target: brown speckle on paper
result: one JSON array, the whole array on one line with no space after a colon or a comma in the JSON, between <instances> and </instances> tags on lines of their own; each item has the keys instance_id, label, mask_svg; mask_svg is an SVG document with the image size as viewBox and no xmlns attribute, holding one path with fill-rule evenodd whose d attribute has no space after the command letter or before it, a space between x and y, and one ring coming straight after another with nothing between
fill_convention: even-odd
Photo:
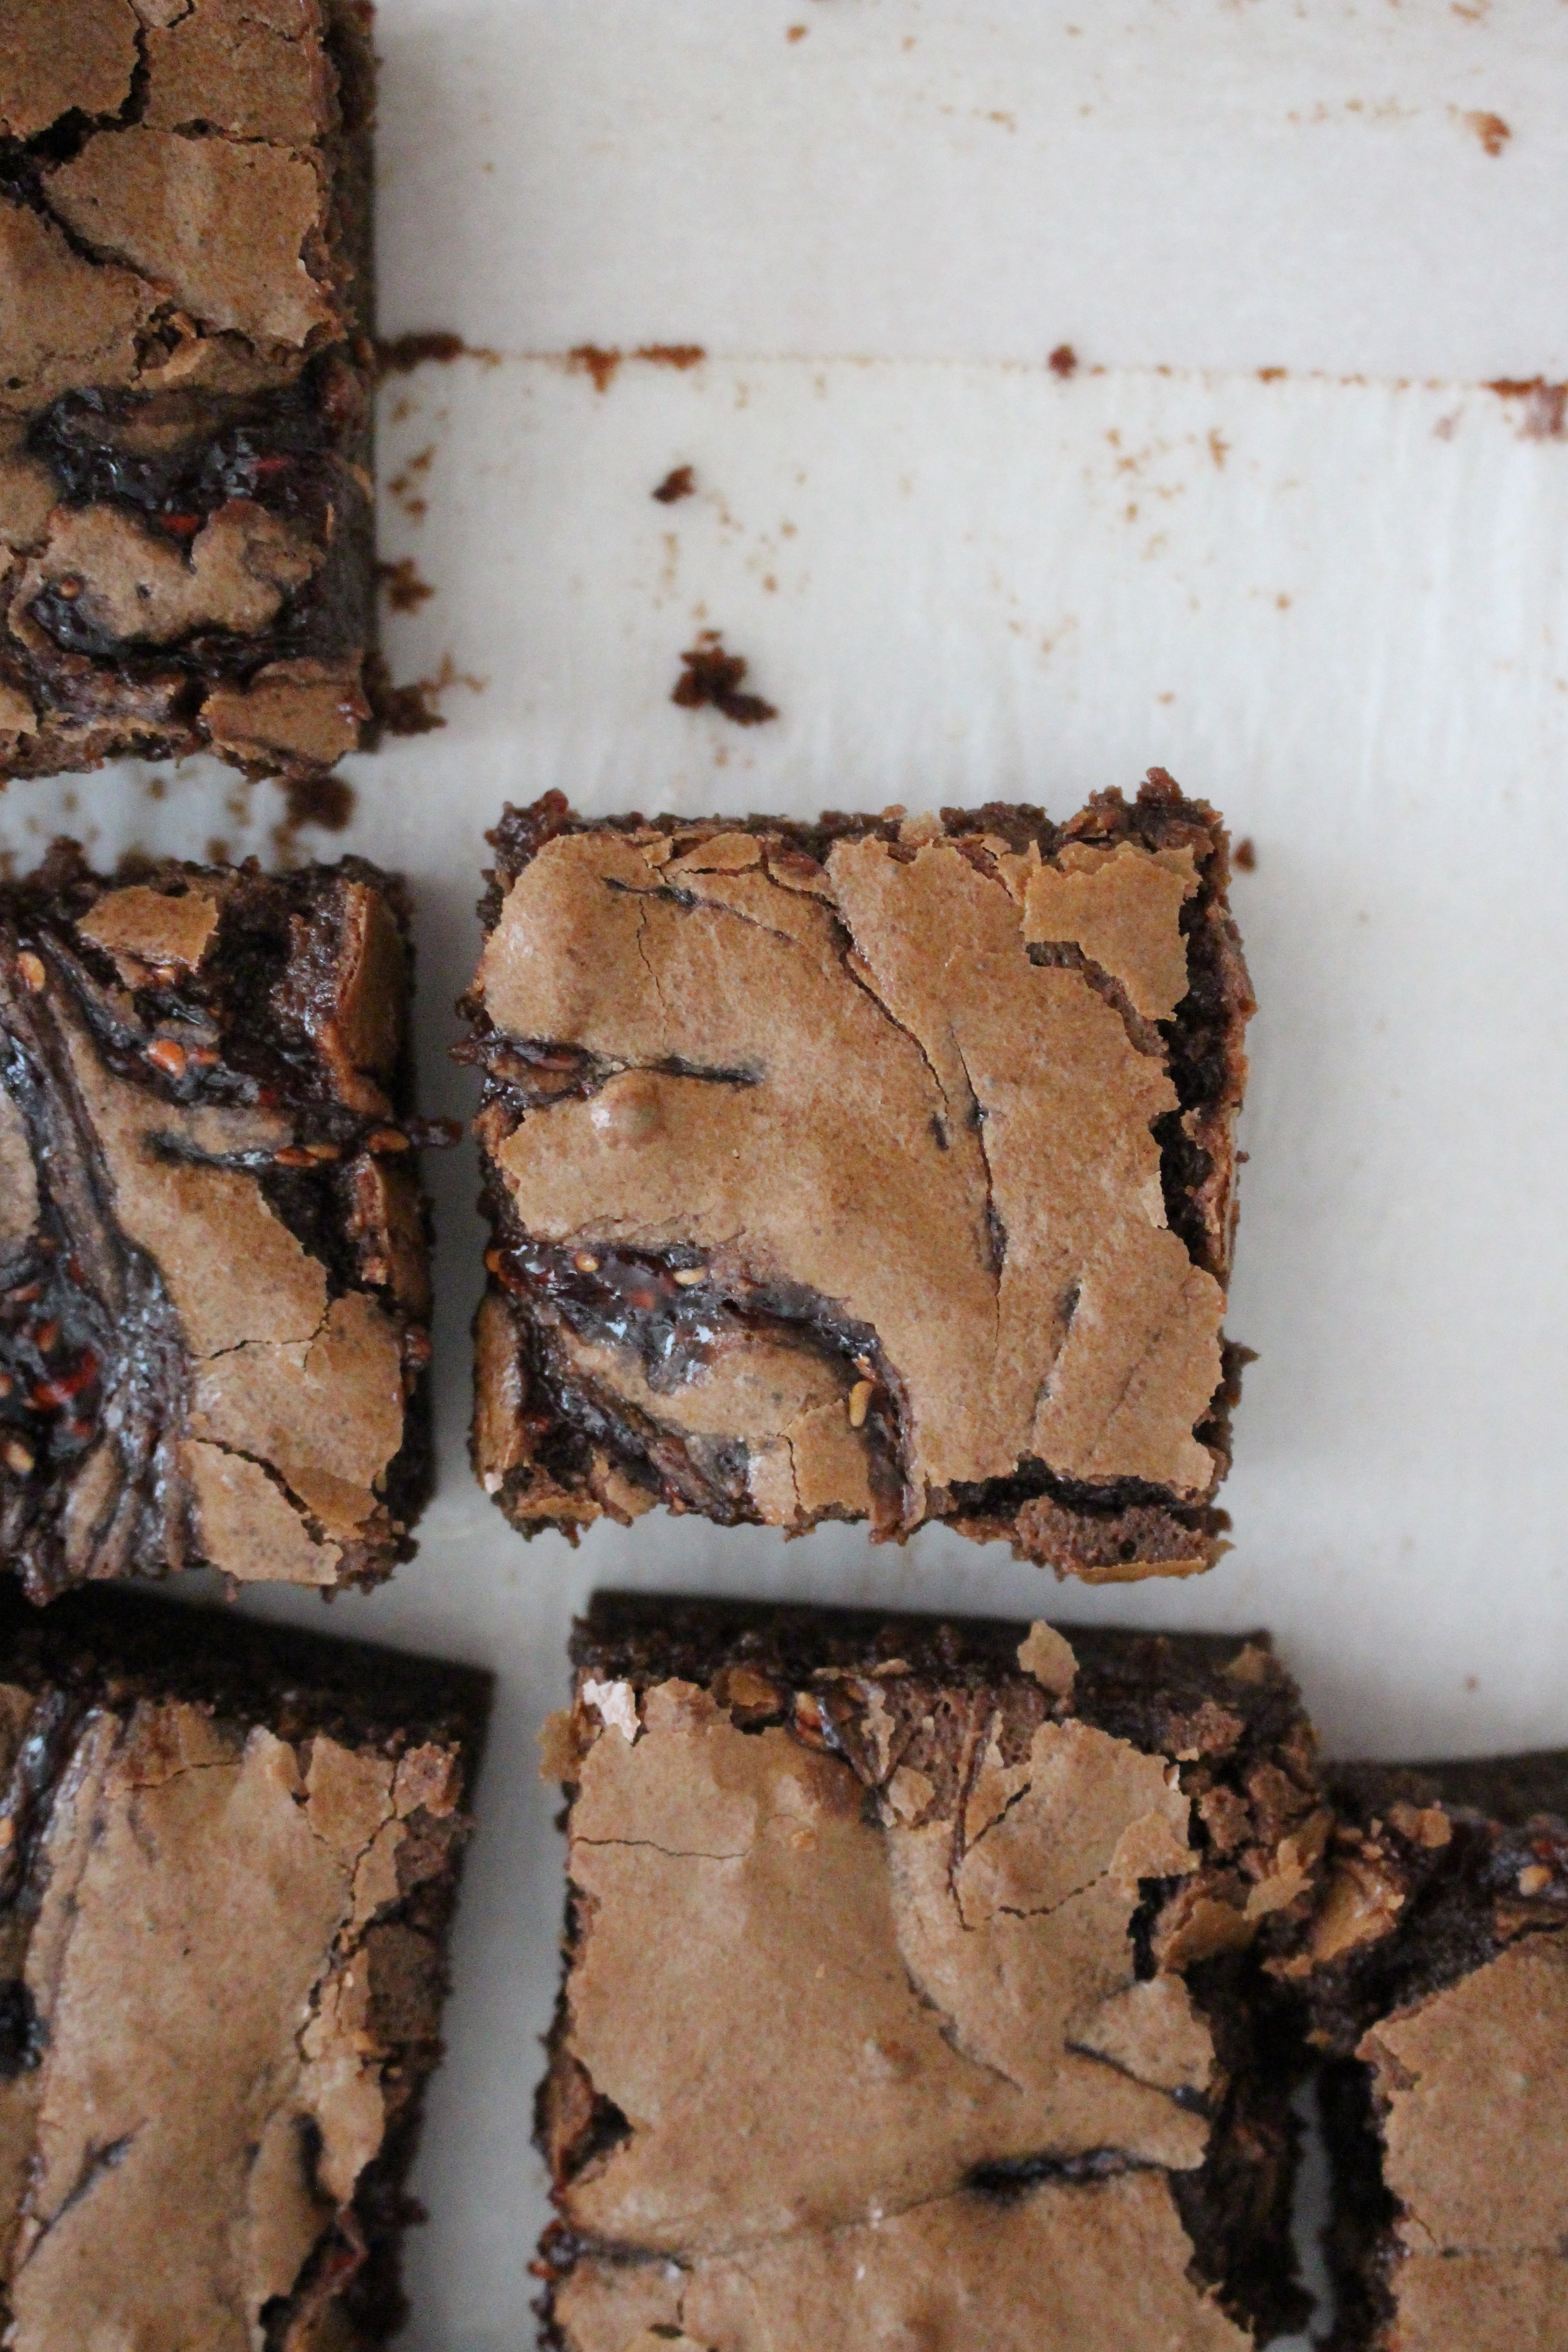
<instances>
[{"instance_id":1,"label":"brown speckle on paper","mask_svg":"<svg viewBox=\"0 0 1568 2352\"><path fill-rule=\"evenodd\" d=\"M693 343L661 343L637 347L634 354L635 358L644 362L686 372L701 363L707 357L705 346Z\"/></svg>"},{"instance_id":2,"label":"brown speckle on paper","mask_svg":"<svg viewBox=\"0 0 1568 2352\"><path fill-rule=\"evenodd\" d=\"M1512 136L1510 127L1505 120L1494 112L1473 110L1465 113L1462 118L1466 127L1477 136L1487 154L1493 157L1500 156Z\"/></svg>"},{"instance_id":3,"label":"brown speckle on paper","mask_svg":"<svg viewBox=\"0 0 1568 2352\"><path fill-rule=\"evenodd\" d=\"M420 576L414 558L406 557L395 562L382 562L377 564L377 577L394 611L411 614L437 592Z\"/></svg>"},{"instance_id":4,"label":"brown speckle on paper","mask_svg":"<svg viewBox=\"0 0 1568 2352\"><path fill-rule=\"evenodd\" d=\"M574 348L568 354L568 364L574 371L588 374L600 394L607 391L622 362L624 354L618 350L585 343Z\"/></svg>"},{"instance_id":5,"label":"brown speckle on paper","mask_svg":"<svg viewBox=\"0 0 1568 2352\"><path fill-rule=\"evenodd\" d=\"M620 349L586 343L574 347L567 355L567 364L573 371L589 375L597 392L606 393L628 355ZM700 364L707 356L705 346L692 343L662 343L639 346L630 356L640 362L684 372Z\"/></svg>"},{"instance_id":6,"label":"brown speckle on paper","mask_svg":"<svg viewBox=\"0 0 1568 2352\"><path fill-rule=\"evenodd\" d=\"M1521 404L1520 438L1530 440L1558 440L1568 438L1568 383L1552 383L1541 377L1531 379L1498 379L1485 387L1504 400Z\"/></svg>"},{"instance_id":7,"label":"brown speckle on paper","mask_svg":"<svg viewBox=\"0 0 1568 2352\"><path fill-rule=\"evenodd\" d=\"M413 521L421 521L428 511L428 501L416 487L428 472L437 453L434 445L430 445L407 460L401 471L387 483L388 494L398 502L406 517Z\"/></svg>"}]
</instances>

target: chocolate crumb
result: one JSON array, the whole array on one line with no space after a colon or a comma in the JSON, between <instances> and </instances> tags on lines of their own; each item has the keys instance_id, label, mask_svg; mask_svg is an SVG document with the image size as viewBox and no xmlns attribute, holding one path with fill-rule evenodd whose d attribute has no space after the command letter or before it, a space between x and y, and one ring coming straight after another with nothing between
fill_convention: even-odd
<instances>
[{"instance_id":1,"label":"chocolate crumb","mask_svg":"<svg viewBox=\"0 0 1568 2352\"><path fill-rule=\"evenodd\" d=\"M379 732L395 737L409 737L429 732L445 725L445 719L431 706L431 698L439 691L442 679L418 680L400 686L393 685L383 656L375 656L367 672L367 689L373 709L374 725Z\"/></svg>"},{"instance_id":2,"label":"chocolate crumb","mask_svg":"<svg viewBox=\"0 0 1568 2352\"><path fill-rule=\"evenodd\" d=\"M689 464L672 469L651 495L659 503L669 505L695 495L695 470Z\"/></svg>"},{"instance_id":3,"label":"chocolate crumb","mask_svg":"<svg viewBox=\"0 0 1568 2352\"><path fill-rule=\"evenodd\" d=\"M435 681L422 680L399 687L384 684L376 696L376 715L384 732L395 737L415 737L445 727L445 718L431 708L431 698L437 690Z\"/></svg>"},{"instance_id":4,"label":"chocolate crumb","mask_svg":"<svg viewBox=\"0 0 1568 2352\"><path fill-rule=\"evenodd\" d=\"M370 685L376 719L384 731L394 736L417 736L447 725L445 719L432 707L437 698L458 683L477 694L484 691L489 680L473 674L458 671L449 652L443 656L436 676L394 687L382 663L378 665Z\"/></svg>"},{"instance_id":5,"label":"chocolate crumb","mask_svg":"<svg viewBox=\"0 0 1568 2352\"><path fill-rule=\"evenodd\" d=\"M745 658L727 652L718 632L703 631L695 646L682 654L683 673L669 698L679 707L689 709L711 707L737 725L752 727L778 718L776 708L756 694L741 690L750 665Z\"/></svg>"},{"instance_id":6,"label":"chocolate crumb","mask_svg":"<svg viewBox=\"0 0 1568 2352\"><path fill-rule=\"evenodd\" d=\"M1077 372L1079 362L1074 346L1064 342L1052 351L1048 359L1048 366L1055 374L1065 380L1069 378Z\"/></svg>"},{"instance_id":7,"label":"chocolate crumb","mask_svg":"<svg viewBox=\"0 0 1568 2352\"><path fill-rule=\"evenodd\" d=\"M1258 861L1256 848L1250 835L1237 843L1233 854L1233 862L1237 869L1249 873L1255 870Z\"/></svg>"},{"instance_id":8,"label":"chocolate crumb","mask_svg":"<svg viewBox=\"0 0 1568 2352\"><path fill-rule=\"evenodd\" d=\"M437 592L421 577L413 558L404 558L395 562L382 562L377 564L377 578L386 591L388 601L394 610L402 613L412 613Z\"/></svg>"},{"instance_id":9,"label":"chocolate crumb","mask_svg":"<svg viewBox=\"0 0 1568 2352\"><path fill-rule=\"evenodd\" d=\"M426 331L407 333L376 343L376 356L381 377L409 373L426 361L448 363L464 354L468 348L459 335L448 331Z\"/></svg>"},{"instance_id":10,"label":"chocolate crumb","mask_svg":"<svg viewBox=\"0 0 1568 2352\"><path fill-rule=\"evenodd\" d=\"M346 828L353 812L355 797L353 787L335 774L290 781L286 787L289 827L309 824L329 832L337 832Z\"/></svg>"}]
</instances>

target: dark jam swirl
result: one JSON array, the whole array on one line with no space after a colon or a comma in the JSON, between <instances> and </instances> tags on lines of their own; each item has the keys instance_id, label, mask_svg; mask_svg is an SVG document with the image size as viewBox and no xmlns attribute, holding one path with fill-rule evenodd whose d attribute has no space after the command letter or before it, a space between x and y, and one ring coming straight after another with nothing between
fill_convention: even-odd
<instances>
[{"instance_id":1,"label":"dark jam swirl","mask_svg":"<svg viewBox=\"0 0 1568 2352\"><path fill-rule=\"evenodd\" d=\"M47 1477L69 1466L89 1449L98 1433L102 1378L109 1340L104 1311L87 1287L80 1265L68 1249L50 1234L39 1233L7 1264L0 1294L0 1466L14 1478Z\"/></svg>"}]
</instances>

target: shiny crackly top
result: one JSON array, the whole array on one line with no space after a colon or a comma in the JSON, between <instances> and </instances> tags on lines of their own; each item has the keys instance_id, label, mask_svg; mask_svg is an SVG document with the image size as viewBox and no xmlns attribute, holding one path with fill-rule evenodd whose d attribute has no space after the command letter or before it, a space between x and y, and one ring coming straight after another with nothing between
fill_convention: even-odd
<instances>
[{"instance_id":1,"label":"shiny crackly top","mask_svg":"<svg viewBox=\"0 0 1568 2352\"><path fill-rule=\"evenodd\" d=\"M382 1750L226 1725L192 1703L146 1701L91 1706L61 1737L63 1694L39 1696L0 1680L0 1770L13 1781L0 1925L7 2050L0 2087L0 2311L15 2352L133 2344L145 2352L249 2352L264 2342L335 2343L325 2311L364 2259L354 2200L435 2049L436 1947L406 1914L410 1896L449 1869L461 1776L442 1745Z\"/></svg>"},{"instance_id":2,"label":"shiny crackly top","mask_svg":"<svg viewBox=\"0 0 1568 2352\"><path fill-rule=\"evenodd\" d=\"M1182 1973L1190 1960L1244 1941L1305 1898L1324 1829L1309 1789L1292 1790L1233 1909L1176 1763L1073 1716L1074 1652L1046 1625L1032 1630L1006 1690L932 1692L914 1708L903 1660L792 1694L742 1663L699 1685L580 1675L577 1707L546 1736L546 1769L569 1780L573 1930L546 2121L563 2221L576 2242L668 2258L630 2268L587 2254L570 2264L554 2296L553 2317L572 2352L623 2352L642 2327L678 2327L697 2343L751 2352L778 2342L1106 2346L1129 2342L1129 2315L1183 2352L1248 2341L1188 2275L1194 2257L1165 2178L1203 2165L1226 2086L1210 2027ZM1163 1890L1152 1972L1141 1969L1132 1927L1153 1882ZM1192 1736L1218 1752L1241 1731L1213 1704ZM1229 1686L1241 1693L1272 1670L1262 1653L1238 1648ZM1054 2311L1037 2292L1042 2263L1063 2279ZM985 2197L1016 2167L1019 2194ZM1057 2177L1026 2189L1041 2157Z\"/></svg>"},{"instance_id":3,"label":"shiny crackly top","mask_svg":"<svg viewBox=\"0 0 1568 2352\"><path fill-rule=\"evenodd\" d=\"M497 1036L542 1043L587 1065L553 1100L536 1069L523 1116L502 1097L480 1122L489 1157L529 1238L595 1265L605 1253L680 1253L687 1317L739 1286L804 1301L800 1320L724 1340L719 1314L696 1354L673 1367L568 1327L554 1335L564 1371L687 1432L739 1434L750 1448L752 1502L769 1519L871 1509L867 1444L881 1416L897 1421L914 1517L939 1490L1010 1476L1026 1459L1089 1486L1132 1480L1191 1499L1212 1490L1216 1458L1197 1434L1221 1382L1222 1285L1169 1226L1155 1125L1178 1107L1162 1034L1189 986L1183 911L1198 887L1193 849L1068 842L1049 860L983 835L951 837L935 825L835 841L821 865L767 833L587 830L548 839L506 889L480 969L476 1000ZM832 1366L802 1327L814 1314L860 1338L864 1360Z\"/></svg>"},{"instance_id":4,"label":"shiny crackly top","mask_svg":"<svg viewBox=\"0 0 1568 2352\"><path fill-rule=\"evenodd\" d=\"M147 881L105 886L59 852L55 885L0 895L0 1514L8 1554L40 1595L73 1579L203 1560L235 1576L329 1584L391 1561L401 1539L387 1481L404 1444L409 1400L427 1358L428 1280L419 1190L392 1093L402 1051L407 986L404 941L380 877L352 866L285 884L232 869L159 868Z\"/></svg>"}]
</instances>

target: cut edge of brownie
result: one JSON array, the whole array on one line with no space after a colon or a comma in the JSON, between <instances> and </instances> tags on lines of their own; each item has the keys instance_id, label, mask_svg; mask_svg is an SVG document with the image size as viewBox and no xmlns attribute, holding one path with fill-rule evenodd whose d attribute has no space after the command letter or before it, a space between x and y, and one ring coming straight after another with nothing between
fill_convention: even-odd
<instances>
[{"instance_id":1,"label":"cut edge of brownie","mask_svg":"<svg viewBox=\"0 0 1568 2352\"><path fill-rule=\"evenodd\" d=\"M1095 793L1076 815L1058 825L1037 806L999 803L939 812L947 837L988 834L1048 859L1071 844L1193 849L1199 887L1181 911L1190 987L1171 1022L1141 1026L1162 1045L1179 1103L1155 1123L1167 1223L1196 1265L1226 1285L1232 1265L1237 1203L1234 1121L1245 1091L1245 1028L1256 1006L1237 927L1228 907L1229 841L1222 818L1207 803L1187 799L1164 770L1152 769L1131 803L1118 789ZM668 1464L656 1468L634 1428L600 1396L569 1402L543 1359L531 1316L509 1296L509 1263L527 1238L481 1145L485 1171L481 1206L493 1229L487 1288L475 1326L482 1386L509 1351L519 1390L521 1457L495 1470L481 1437L482 1392L470 1444L477 1475L526 1538L553 1526L575 1544L582 1524L605 1512L623 1518L659 1499L703 1511L723 1524L743 1523L756 1514L711 1487L685 1494ZM1202 1572L1222 1557L1231 1520L1212 1498L1231 1465L1231 1423L1249 1349L1224 1339L1220 1384L1195 1434L1215 1465L1207 1496L1190 1502L1133 1478L1086 1486L1026 1457L1013 1475L947 1489L944 1517L973 1539L1008 1541L1017 1557L1093 1583ZM837 841L874 838L899 847L902 815L826 814L815 824L773 818L579 817L559 791L524 807L508 806L488 838L497 856L479 912L487 935L495 929L507 889L550 841L568 834L654 832L696 843L721 833L768 833L818 865ZM517 1085L528 1057L536 1055L550 1099L591 1092L604 1075L594 1057L548 1040L500 1039L475 993L459 1000L474 1034L457 1053L485 1071L484 1101L529 1099ZM873 1540L904 1539L897 1506L902 1416L868 1416L889 1458L873 1454ZM797 1304L826 1346L849 1358L875 1340L806 1298ZM628 1495L592 1494L588 1485L595 1445L606 1449ZM1079 956L1091 984L1136 1028L1141 1020L1117 982ZM1035 949L1036 961L1061 961L1064 950ZM674 1251L669 1265L683 1271L690 1252Z\"/></svg>"},{"instance_id":2,"label":"cut edge of brownie","mask_svg":"<svg viewBox=\"0 0 1568 2352\"><path fill-rule=\"evenodd\" d=\"M1310 1980L1316 2041L1335 2056L1349 2056L1367 2025L1444 1990L1499 1954L1517 1935L1568 1927L1568 1750L1415 1765L1331 1764L1324 1779L1338 1818L1335 1843L1340 1885L1353 1887L1360 1908L1356 1921L1382 1928L1312 1959Z\"/></svg>"},{"instance_id":3,"label":"cut edge of brownie","mask_svg":"<svg viewBox=\"0 0 1568 2352\"><path fill-rule=\"evenodd\" d=\"M627 1683L638 1699L663 1680L689 1681L712 1692L742 1731L784 1727L806 1745L837 1754L869 1790L879 1770L874 1743L858 1731L854 1681L868 1676L906 1736L923 1713L942 1716L935 1739L893 1736L884 1770L914 1754L941 1793L943 1757L963 1733L952 1696L1000 1706L1003 1755L1026 1752L1035 1722L1076 1718L1148 1752L1176 1753L1184 1790L1237 1798L1267 1837L1261 1771L1291 1785L1311 1878L1314 1831L1325 1832L1311 1734L1294 1683L1266 1634L1158 1633L1054 1623L1078 1662L1070 1699L1055 1700L1017 1660L1030 1625L1016 1621L598 1590L569 1637L575 1707L588 1681ZM1194 2253L1188 2275L1261 2343L1304 2324L1312 2305L1297 2275L1291 2220L1300 2128L1291 2103L1305 2075L1299 1996L1268 1962L1289 1948L1305 1895L1283 1916L1266 1918L1252 1945L1185 1962L1181 1971L1212 2032L1226 2083L1208 2157L1194 2172L1165 2174ZM535 2137L557 2190L626 2136L630 2126L569 2051L568 1985L582 1931L575 1891L568 1885L563 1947L564 1963L535 2109ZM1139 1979L1152 1977L1195 1907L1236 1891L1196 1801L1191 1835L1205 1857L1197 1880L1145 1882L1131 1930ZM976 2168L962 2192L1009 2200L1039 2181L1087 2181L1126 2169L1133 2160L1099 2150ZM542 2342L568 2352L554 2314L556 2292L579 2262L663 2260L586 2240L559 2219L547 2227L540 2251ZM948 1804L963 1803L955 1756L948 1754ZM563 1773L566 1823L576 1782Z\"/></svg>"},{"instance_id":4,"label":"cut edge of brownie","mask_svg":"<svg viewBox=\"0 0 1568 2352\"><path fill-rule=\"evenodd\" d=\"M176 1102L204 1099L194 1063L171 1078L150 1067L142 1039L102 1011L122 987L112 956L73 929L106 892L140 885L165 893L205 881L222 882L229 892L202 967L201 1013L215 1014L225 1054L215 1075L229 1097L268 1099L292 1111L324 1139L319 1160L305 1150L258 1175L271 1213L325 1271L330 1297L364 1290L370 1276L357 1261L346 1169L373 1135L396 1152L414 1181L426 1266L433 1247L432 1205L419 1175L418 1146L446 1139L441 1125L416 1116L413 1023L416 953L407 882L354 856L268 875L254 859L225 867L129 852L110 876L93 871L79 843L60 837L31 874L0 883L0 936L32 924L76 935L73 961L88 993L78 1005L109 1068L123 1068ZM335 1098L328 1059L317 1045L317 1027L331 1022L340 975L321 922L301 955L298 935L311 919L330 917L342 883L362 886L391 913L404 956L397 1055L386 1079L390 1113L354 1111ZM416 1315L401 1307L410 1376L400 1446L384 1469L379 1520L357 1539L340 1538L345 1564L335 1586L373 1587L416 1553L412 1530L433 1490L435 1467L429 1349ZM17 1498L5 1506L5 1489L16 1465L0 1462L0 1517L9 1564L39 1602L81 1580L38 1559ZM51 1312L54 1287L63 1291L57 1324L78 1334L103 1361L110 1353L100 1317L70 1314L74 1254L62 1223L44 1273ZM153 1268L138 1290L153 1326L143 1354L152 1373L177 1345L176 1318L161 1276ZM166 972L147 1000L156 1022L179 1022L192 982ZM22 1366L12 1364L0 1436L26 1401ZM153 1577L189 1560L138 1556L136 1573ZM390 1297L398 1277L393 1263L382 1266L381 1282ZM0 1359L12 1334L0 1327ZM128 1258L146 1257L127 1243Z\"/></svg>"},{"instance_id":5,"label":"cut edge of brownie","mask_svg":"<svg viewBox=\"0 0 1568 2352\"><path fill-rule=\"evenodd\" d=\"M282 2352L320 2304L331 2300L370 2346L388 2341L407 2315L400 2273L403 2231L422 2215L405 2188L418 2144L426 2088L442 2055L438 2016L449 1987L449 1942L493 1696L494 1677L487 1669L243 1617L233 1611L100 1585L70 1591L44 1614L32 1607L13 1578L0 1574L0 1676L47 1701L47 1720L26 1744L0 1811L10 1830L0 1882L0 1903L16 1898L60 1774L86 1717L97 1705L184 1704L246 1732L261 1727L290 1745L321 1736L349 1748L395 1757L429 1744L445 1749L458 1765L458 1787L443 1868L376 1913L374 1924L412 1926L435 1947L438 1968L426 1981L426 2008L406 2021L395 2062L412 2084L376 2157L361 2171L345 2220L324 2236L310 2272L261 2313L268 2351ZM0 2018L0 2066L30 2063L24 2006L12 2002Z\"/></svg>"},{"instance_id":6,"label":"cut edge of brownie","mask_svg":"<svg viewBox=\"0 0 1568 2352\"><path fill-rule=\"evenodd\" d=\"M1568 1931L1568 1749L1416 1764L1334 1763L1323 1772L1338 1821L1329 1901L1337 1885L1369 1922L1383 1921L1383 1930L1307 1969L1298 1960L1289 1972L1305 1984L1312 2041L1324 2055L1317 2081L1318 2105L1331 2167L1331 2206L1322 2242L1334 2291L1335 2318L1323 2352L1373 2352L1389 2342L1399 2315L1391 2280L1400 2260L1400 2202L1384 2180L1383 2121L1372 2070L1356 2053L1363 2033L1454 1986L1525 1935Z\"/></svg>"}]
</instances>

